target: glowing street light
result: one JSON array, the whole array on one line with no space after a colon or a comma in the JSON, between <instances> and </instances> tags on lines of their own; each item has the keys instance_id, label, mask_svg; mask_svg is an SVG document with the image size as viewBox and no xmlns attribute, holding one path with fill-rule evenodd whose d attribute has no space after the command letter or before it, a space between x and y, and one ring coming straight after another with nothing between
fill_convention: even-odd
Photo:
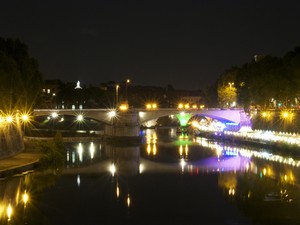
<instances>
[{"instance_id":1,"label":"glowing street light","mask_svg":"<svg viewBox=\"0 0 300 225\"><path fill-rule=\"evenodd\" d=\"M183 103L179 103L178 106L179 109L182 109L184 107Z\"/></svg>"},{"instance_id":2,"label":"glowing street light","mask_svg":"<svg viewBox=\"0 0 300 225\"><path fill-rule=\"evenodd\" d=\"M84 118L83 115L79 114L81 115L77 115L77 121L79 121L79 122L83 121Z\"/></svg>"},{"instance_id":3,"label":"glowing street light","mask_svg":"<svg viewBox=\"0 0 300 225\"><path fill-rule=\"evenodd\" d=\"M110 119L116 116L116 112L117 111L113 110L109 112L108 111L108 116Z\"/></svg>"},{"instance_id":4,"label":"glowing street light","mask_svg":"<svg viewBox=\"0 0 300 225\"><path fill-rule=\"evenodd\" d=\"M153 109L157 109L158 105L157 107L157 103L147 103L146 105L146 109L150 109L148 110Z\"/></svg>"},{"instance_id":5,"label":"glowing street light","mask_svg":"<svg viewBox=\"0 0 300 225\"><path fill-rule=\"evenodd\" d=\"M6 120L8 123L12 123L13 121L13 116L9 115L6 117Z\"/></svg>"},{"instance_id":6,"label":"glowing street light","mask_svg":"<svg viewBox=\"0 0 300 225\"><path fill-rule=\"evenodd\" d=\"M281 114L281 118L287 121L291 122L294 118L295 114L293 112L289 111L282 111Z\"/></svg>"},{"instance_id":7,"label":"glowing street light","mask_svg":"<svg viewBox=\"0 0 300 225\"><path fill-rule=\"evenodd\" d=\"M179 103L177 108L180 109L184 109L182 108L187 109L191 108L190 107L189 103L184 103L186 104L180 103Z\"/></svg>"},{"instance_id":8,"label":"glowing street light","mask_svg":"<svg viewBox=\"0 0 300 225\"><path fill-rule=\"evenodd\" d=\"M21 117L22 121L25 122L29 121L29 116L27 114L23 114Z\"/></svg>"},{"instance_id":9,"label":"glowing street light","mask_svg":"<svg viewBox=\"0 0 300 225\"><path fill-rule=\"evenodd\" d=\"M57 112L53 112L51 115L52 118L57 118L58 117L58 113Z\"/></svg>"},{"instance_id":10,"label":"glowing street light","mask_svg":"<svg viewBox=\"0 0 300 225\"><path fill-rule=\"evenodd\" d=\"M124 103L120 105L119 108L121 111L125 111L128 110L128 104L126 103Z\"/></svg>"},{"instance_id":11,"label":"glowing street light","mask_svg":"<svg viewBox=\"0 0 300 225\"><path fill-rule=\"evenodd\" d=\"M272 117L272 113L267 111L263 111L261 114L261 117L265 119L266 120L270 120Z\"/></svg>"}]
</instances>

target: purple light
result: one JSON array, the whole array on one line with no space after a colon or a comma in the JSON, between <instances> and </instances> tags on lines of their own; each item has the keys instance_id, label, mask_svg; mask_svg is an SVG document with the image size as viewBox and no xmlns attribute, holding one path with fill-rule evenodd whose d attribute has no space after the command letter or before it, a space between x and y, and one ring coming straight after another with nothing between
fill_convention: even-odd
<instances>
[{"instance_id":1,"label":"purple light","mask_svg":"<svg viewBox=\"0 0 300 225\"><path fill-rule=\"evenodd\" d=\"M209 171L232 171L237 170L244 171L247 167L248 163L249 165L250 160L249 158L238 156L232 157L228 157L224 156L226 157L213 157L203 160L201 160L195 163L195 165L199 167L204 169L204 168Z\"/></svg>"}]
</instances>

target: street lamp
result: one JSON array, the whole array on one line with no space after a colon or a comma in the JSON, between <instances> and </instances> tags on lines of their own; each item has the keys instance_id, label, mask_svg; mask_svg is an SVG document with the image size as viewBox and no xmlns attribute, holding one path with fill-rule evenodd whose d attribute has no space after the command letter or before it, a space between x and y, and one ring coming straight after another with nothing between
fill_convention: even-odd
<instances>
[{"instance_id":1,"label":"street lamp","mask_svg":"<svg viewBox=\"0 0 300 225\"><path fill-rule=\"evenodd\" d=\"M232 88L233 85L234 87L234 82L228 82L230 88Z\"/></svg>"},{"instance_id":2,"label":"street lamp","mask_svg":"<svg viewBox=\"0 0 300 225\"><path fill-rule=\"evenodd\" d=\"M130 81L128 78L126 81L126 101L128 104L128 85L130 82Z\"/></svg>"},{"instance_id":3,"label":"street lamp","mask_svg":"<svg viewBox=\"0 0 300 225\"><path fill-rule=\"evenodd\" d=\"M116 84L116 107L117 109L118 101L118 92L119 86L120 85Z\"/></svg>"},{"instance_id":4,"label":"street lamp","mask_svg":"<svg viewBox=\"0 0 300 225\"><path fill-rule=\"evenodd\" d=\"M229 103L227 103L229 107L235 107L236 105L236 88L234 86L234 82L228 82L229 88L228 90L227 88L228 93L228 97Z\"/></svg>"}]
</instances>

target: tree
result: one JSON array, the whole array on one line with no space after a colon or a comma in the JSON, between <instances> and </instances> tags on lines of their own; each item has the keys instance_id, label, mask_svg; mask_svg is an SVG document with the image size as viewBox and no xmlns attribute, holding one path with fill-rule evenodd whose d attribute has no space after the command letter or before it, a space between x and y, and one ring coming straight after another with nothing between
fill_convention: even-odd
<instances>
[{"instance_id":1,"label":"tree","mask_svg":"<svg viewBox=\"0 0 300 225\"><path fill-rule=\"evenodd\" d=\"M234 85L234 83L229 82L227 85L225 84L220 85L218 88L218 98L220 106L226 108L232 107L236 106L237 96L237 91Z\"/></svg>"},{"instance_id":2,"label":"tree","mask_svg":"<svg viewBox=\"0 0 300 225\"><path fill-rule=\"evenodd\" d=\"M37 61L33 58L29 56L28 50L27 46L18 39L14 39L8 38L9 39L0 38L0 91L1 95L0 104L0 109L6 112L12 111L17 109L26 110L26 111L32 108L36 104L42 88L43 82L42 75L39 70Z\"/></svg>"},{"instance_id":3,"label":"tree","mask_svg":"<svg viewBox=\"0 0 300 225\"><path fill-rule=\"evenodd\" d=\"M232 107L236 106L237 98L237 89L235 86L235 81L237 80L237 76L239 69L235 67L232 68L224 72L219 79L218 84L217 90L218 96L218 101L220 106L225 108Z\"/></svg>"}]
</instances>

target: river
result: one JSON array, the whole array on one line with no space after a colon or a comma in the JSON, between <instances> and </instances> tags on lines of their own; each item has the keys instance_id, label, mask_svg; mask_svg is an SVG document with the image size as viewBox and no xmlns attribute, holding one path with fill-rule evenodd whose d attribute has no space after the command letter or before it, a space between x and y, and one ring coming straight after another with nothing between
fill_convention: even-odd
<instances>
[{"instance_id":1,"label":"river","mask_svg":"<svg viewBox=\"0 0 300 225\"><path fill-rule=\"evenodd\" d=\"M272 153L265 149L254 149L238 146L228 146L220 142L198 137L178 135L173 128L142 130L143 140L142 145L134 146L111 145L96 142L74 143L67 143L64 167L58 170L32 171L26 174L19 175L0 181L0 224L11 224L93 225L106 224L173 225L182 224L235 225L300 224L300 215L299 164L298 159L288 158Z\"/></svg>"}]
</instances>

